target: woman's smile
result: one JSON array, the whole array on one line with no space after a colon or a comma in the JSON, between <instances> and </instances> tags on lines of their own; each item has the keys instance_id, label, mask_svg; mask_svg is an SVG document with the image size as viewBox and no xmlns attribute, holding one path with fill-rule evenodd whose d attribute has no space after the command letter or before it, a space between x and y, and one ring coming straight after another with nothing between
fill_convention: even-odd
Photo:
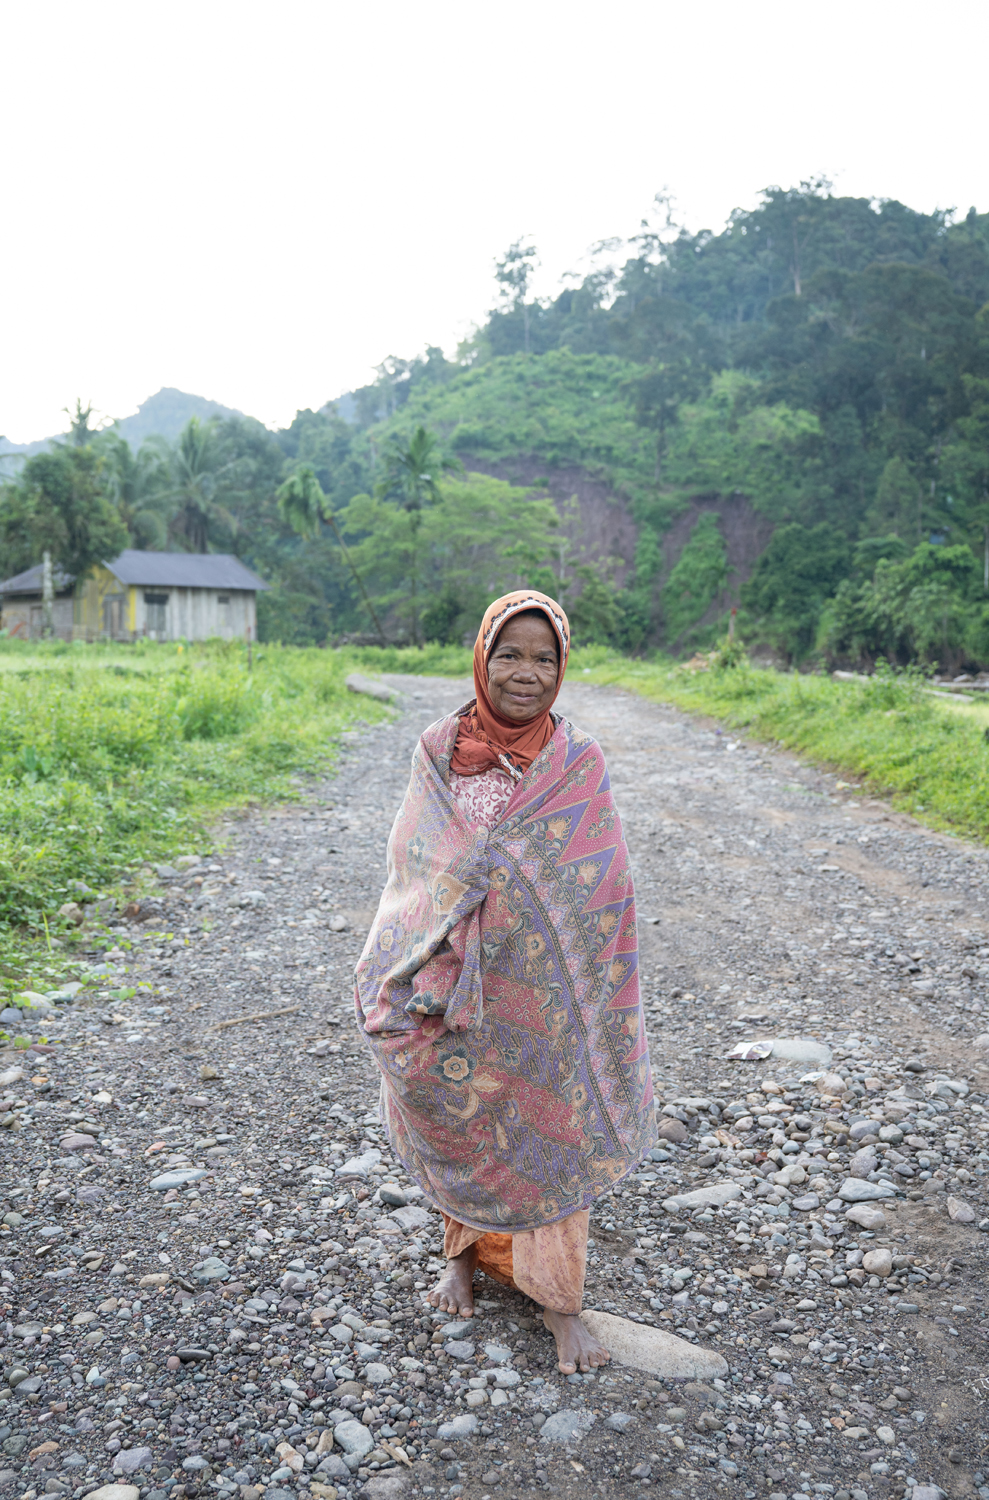
<instances>
[{"instance_id":1,"label":"woman's smile","mask_svg":"<svg viewBox=\"0 0 989 1500\"><path fill-rule=\"evenodd\" d=\"M554 632L546 616L527 612L506 623L499 634L488 663L488 690L493 706L505 718L523 722L536 717L547 709L556 695L559 667L558 643Z\"/></svg>"}]
</instances>

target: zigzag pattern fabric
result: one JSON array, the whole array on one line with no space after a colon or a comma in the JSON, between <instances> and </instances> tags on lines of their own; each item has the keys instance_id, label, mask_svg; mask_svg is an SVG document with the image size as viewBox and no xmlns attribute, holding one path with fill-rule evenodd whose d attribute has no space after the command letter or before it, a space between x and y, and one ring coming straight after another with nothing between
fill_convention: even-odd
<instances>
[{"instance_id":1,"label":"zigzag pattern fabric","mask_svg":"<svg viewBox=\"0 0 989 1500\"><path fill-rule=\"evenodd\" d=\"M471 827L449 789L449 766L462 709L425 731L414 754L410 784L389 840L387 885L355 973L358 1022L382 1075L381 1110L395 1153L429 1200L461 1224L511 1234L547 1225L587 1207L629 1173L656 1140L650 1065L639 991L634 890L628 855L602 752L593 739L563 719L518 785L494 829Z\"/></svg>"}]
</instances>

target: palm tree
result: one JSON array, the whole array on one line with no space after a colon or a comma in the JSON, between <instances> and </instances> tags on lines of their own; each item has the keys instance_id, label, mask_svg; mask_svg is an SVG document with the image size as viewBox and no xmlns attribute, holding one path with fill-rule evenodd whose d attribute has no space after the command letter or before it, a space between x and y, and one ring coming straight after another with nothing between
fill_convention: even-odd
<instances>
[{"instance_id":1,"label":"palm tree","mask_svg":"<svg viewBox=\"0 0 989 1500\"><path fill-rule=\"evenodd\" d=\"M386 637L361 577L353 563L336 523L332 508L322 490L312 464L303 464L282 484L276 493L279 511L286 523L304 539L315 540L319 533L321 520L325 520L330 526L339 544L344 558L355 580L370 614L382 644L387 645Z\"/></svg>"},{"instance_id":2,"label":"palm tree","mask_svg":"<svg viewBox=\"0 0 989 1500\"><path fill-rule=\"evenodd\" d=\"M236 517L218 499L235 465L231 460L225 462L213 423L202 424L194 415L183 430L171 456L172 483L167 497L177 502L169 527L172 536L192 552L205 553L208 549L209 530L218 520L236 531L238 524Z\"/></svg>"},{"instance_id":3,"label":"palm tree","mask_svg":"<svg viewBox=\"0 0 989 1500\"><path fill-rule=\"evenodd\" d=\"M94 446L104 460L104 483L106 491L127 526L133 544L144 549L159 550L167 540L169 497L169 469L170 451L164 439L147 439L136 454L119 430L110 430L97 435Z\"/></svg>"},{"instance_id":4,"label":"palm tree","mask_svg":"<svg viewBox=\"0 0 989 1500\"><path fill-rule=\"evenodd\" d=\"M422 510L440 500L439 477L443 472L463 472L459 461L445 456L436 437L420 425L408 440L393 438L384 450L385 473L374 492L379 500L396 500L409 513L412 533L410 573L410 598L413 643L419 647L419 613L417 596L418 554L417 542Z\"/></svg>"},{"instance_id":5,"label":"palm tree","mask_svg":"<svg viewBox=\"0 0 989 1500\"><path fill-rule=\"evenodd\" d=\"M70 447L83 447L88 445L100 429L90 425L90 419L94 414L94 409L91 403L83 409L81 399L77 397L74 412L69 408L62 409L70 418L68 435Z\"/></svg>"}]
</instances>

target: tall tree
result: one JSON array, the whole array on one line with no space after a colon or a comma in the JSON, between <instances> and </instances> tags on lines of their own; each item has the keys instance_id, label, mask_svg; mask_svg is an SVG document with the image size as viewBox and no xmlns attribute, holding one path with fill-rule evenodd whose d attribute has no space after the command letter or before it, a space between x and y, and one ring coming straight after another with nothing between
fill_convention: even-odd
<instances>
[{"instance_id":1,"label":"tall tree","mask_svg":"<svg viewBox=\"0 0 989 1500\"><path fill-rule=\"evenodd\" d=\"M496 264L495 277L500 287L503 302L520 311L523 319L524 353L530 354L530 310L527 298L531 278L538 264L537 253L535 245L525 245L521 238L514 242Z\"/></svg>"},{"instance_id":2,"label":"tall tree","mask_svg":"<svg viewBox=\"0 0 989 1500\"><path fill-rule=\"evenodd\" d=\"M83 576L95 562L112 560L128 543L127 527L105 489L103 461L90 445L84 447L58 446L29 458L16 484L7 485L0 494L0 565L5 576L38 563L48 550L58 568L75 577Z\"/></svg>"},{"instance_id":3,"label":"tall tree","mask_svg":"<svg viewBox=\"0 0 989 1500\"><path fill-rule=\"evenodd\" d=\"M411 536L409 585L410 589L410 619L413 644L421 645L419 622L421 608L419 594L420 589L418 535L420 530L423 510L440 500L440 479L443 474L461 471L460 462L444 455L437 437L420 424L409 438L393 438L383 452L384 474L374 493L379 501L396 501L408 515Z\"/></svg>"},{"instance_id":4,"label":"tall tree","mask_svg":"<svg viewBox=\"0 0 989 1500\"><path fill-rule=\"evenodd\" d=\"M235 531L238 525L236 516L226 502L233 496L235 461L225 455L219 442L214 421L203 423L196 417L192 417L182 432L171 454L171 480L168 495L175 505L169 527L170 535L188 551L202 553L208 550L211 530L218 521Z\"/></svg>"},{"instance_id":5,"label":"tall tree","mask_svg":"<svg viewBox=\"0 0 989 1500\"><path fill-rule=\"evenodd\" d=\"M285 521L304 539L314 540L319 536L321 522L326 520L337 540L346 563L356 583L376 629L383 646L388 642L361 575L355 566L337 525L336 519L311 464L301 464L278 489L277 496L279 511Z\"/></svg>"},{"instance_id":6,"label":"tall tree","mask_svg":"<svg viewBox=\"0 0 989 1500\"><path fill-rule=\"evenodd\" d=\"M136 453L120 432L112 429L98 434L93 445L103 460L103 479L105 491L127 527L134 546L147 551L164 548L167 538L169 513L172 505L169 497L168 446L149 439Z\"/></svg>"}]
</instances>

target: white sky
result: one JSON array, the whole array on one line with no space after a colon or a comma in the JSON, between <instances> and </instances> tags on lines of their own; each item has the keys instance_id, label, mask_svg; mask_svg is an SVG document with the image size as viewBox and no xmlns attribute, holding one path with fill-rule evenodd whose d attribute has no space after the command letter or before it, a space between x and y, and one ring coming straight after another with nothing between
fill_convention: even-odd
<instances>
[{"instance_id":1,"label":"white sky","mask_svg":"<svg viewBox=\"0 0 989 1500\"><path fill-rule=\"evenodd\" d=\"M436 342L449 352L493 302L492 262L517 236L532 235L542 258L538 292L550 293L596 239L633 232L658 189L668 187L689 227L719 229L733 205L753 205L761 187L827 173L841 192L900 198L916 208L989 206L984 73L989 16L984 0L749 1L615 0L501 0L340 3L336 0L89 0L36 0L4 8L0 265L0 433L23 442L63 429L61 410L78 396L119 417L165 384L240 408L273 426L366 380L387 354L409 356Z\"/></svg>"}]
</instances>

